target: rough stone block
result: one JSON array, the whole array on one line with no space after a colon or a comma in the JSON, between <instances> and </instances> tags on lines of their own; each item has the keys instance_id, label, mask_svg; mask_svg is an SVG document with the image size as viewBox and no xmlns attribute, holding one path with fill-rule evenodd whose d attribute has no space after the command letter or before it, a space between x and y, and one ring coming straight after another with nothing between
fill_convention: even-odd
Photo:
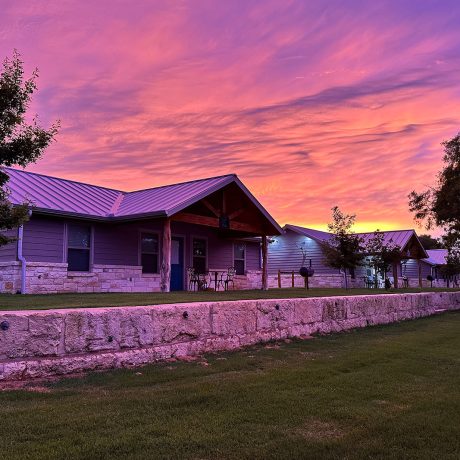
<instances>
[{"instance_id":1,"label":"rough stone block","mask_svg":"<svg viewBox=\"0 0 460 460\"><path fill-rule=\"evenodd\" d=\"M197 303L195 304L162 305L152 309L154 339L156 344L167 343L186 342L209 336L211 332L210 305L206 303Z\"/></svg>"},{"instance_id":2,"label":"rough stone block","mask_svg":"<svg viewBox=\"0 0 460 460\"><path fill-rule=\"evenodd\" d=\"M253 301L233 301L229 302L214 303L211 308L212 324L212 333L216 335L237 336L256 333L257 315L257 302Z\"/></svg>"}]
</instances>

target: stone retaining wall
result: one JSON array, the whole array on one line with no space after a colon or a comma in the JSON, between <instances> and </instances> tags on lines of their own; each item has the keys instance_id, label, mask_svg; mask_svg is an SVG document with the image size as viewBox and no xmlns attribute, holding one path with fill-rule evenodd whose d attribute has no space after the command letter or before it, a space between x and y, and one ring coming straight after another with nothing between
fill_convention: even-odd
<instances>
[{"instance_id":1,"label":"stone retaining wall","mask_svg":"<svg viewBox=\"0 0 460 460\"><path fill-rule=\"evenodd\" d=\"M223 350L229 350L260 342L291 337L303 337L315 333L333 332L431 315L440 309L460 309L460 291L442 293L394 294L367 296L213 302L154 306L7 312L0 312L0 380L16 380L66 374L83 371L140 365L161 360Z\"/></svg>"}]
</instances>

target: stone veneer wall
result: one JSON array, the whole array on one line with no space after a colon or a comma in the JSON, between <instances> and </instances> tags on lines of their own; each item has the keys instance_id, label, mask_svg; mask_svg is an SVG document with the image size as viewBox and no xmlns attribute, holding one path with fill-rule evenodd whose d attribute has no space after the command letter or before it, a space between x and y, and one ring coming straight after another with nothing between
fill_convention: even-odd
<instances>
[{"instance_id":1,"label":"stone veneer wall","mask_svg":"<svg viewBox=\"0 0 460 460\"><path fill-rule=\"evenodd\" d=\"M143 274L141 266L106 265L94 264L91 272L67 272L67 263L27 262L26 288L28 294L49 294L69 292L83 293L100 292L153 292L160 291L160 274ZM16 293L20 291L21 285L21 264L17 262L2 262L0 266L0 292L9 293ZM234 277L234 289L261 289L261 271L248 271L246 275Z\"/></svg>"},{"instance_id":2,"label":"stone veneer wall","mask_svg":"<svg viewBox=\"0 0 460 460\"><path fill-rule=\"evenodd\" d=\"M125 307L34 311L0 312L0 380L15 380L66 374L82 371L141 365L161 360L223 350L229 350L260 342L291 337L303 337L315 333L326 333L427 316L441 309L460 309L460 292L430 292L428 293L293 299L231 301L137 307Z\"/></svg>"},{"instance_id":3,"label":"stone veneer wall","mask_svg":"<svg viewBox=\"0 0 460 460\"><path fill-rule=\"evenodd\" d=\"M27 262L26 287L28 294L48 294L68 292L84 293L89 292L147 292L160 290L160 274L142 274L142 266L104 265L94 264L91 272L68 272L66 263ZM5 262L0 264L0 292L13 293L20 291L21 281L21 266L19 262Z\"/></svg>"}]
</instances>

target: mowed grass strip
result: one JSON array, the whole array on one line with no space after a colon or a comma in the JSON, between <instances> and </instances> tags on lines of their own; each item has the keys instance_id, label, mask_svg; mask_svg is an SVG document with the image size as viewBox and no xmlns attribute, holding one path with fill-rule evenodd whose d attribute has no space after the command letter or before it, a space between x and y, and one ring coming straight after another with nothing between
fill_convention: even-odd
<instances>
[{"instance_id":1,"label":"mowed grass strip","mask_svg":"<svg viewBox=\"0 0 460 460\"><path fill-rule=\"evenodd\" d=\"M230 353L210 355L193 362L176 362L152 365L137 369L95 373L83 377L33 385L27 389L0 392L0 431L2 435L1 458L10 459L123 459L127 458L244 459L290 459L294 458L335 459L403 458L420 459L459 459L460 452L460 313L452 312L438 316L390 325L374 327L320 337L310 340L266 344Z\"/></svg>"},{"instance_id":2,"label":"mowed grass strip","mask_svg":"<svg viewBox=\"0 0 460 460\"><path fill-rule=\"evenodd\" d=\"M96 307L129 306L154 305L162 304L209 301L292 298L355 295L373 295L393 293L403 293L439 291L450 291L445 288L406 289L392 290L387 291L382 289L352 289L348 290L336 288L322 289L317 288L308 290L297 288L283 289L271 289L267 291L255 290L214 291L158 293L93 293L24 295L0 294L0 310L52 309L57 308Z\"/></svg>"}]
</instances>

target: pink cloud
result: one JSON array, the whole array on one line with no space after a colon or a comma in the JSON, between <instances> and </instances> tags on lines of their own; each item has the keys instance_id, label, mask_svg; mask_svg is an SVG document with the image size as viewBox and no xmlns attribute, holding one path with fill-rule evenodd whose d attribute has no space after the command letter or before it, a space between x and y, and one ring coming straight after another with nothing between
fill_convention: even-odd
<instances>
[{"instance_id":1,"label":"pink cloud","mask_svg":"<svg viewBox=\"0 0 460 460\"><path fill-rule=\"evenodd\" d=\"M6 57L15 47L22 52L28 70L40 67L39 92L33 106L46 124L59 117L63 126L57 142L31 170L129 190L182 180L236 171L280 222L322 226L328 221L331 207L336 204L358 215L358 220L367 227L414 226L407 209L407 192L432 183L442 157L440 142L458 132L460 92L458 82L460 39L458 27L460 8L455 2L398 5L393 2L272 2L260 1L210 2L170 2L90 1L20 2L6 0L0 23L0 49Z\"/></svg>"}]
</instances>

